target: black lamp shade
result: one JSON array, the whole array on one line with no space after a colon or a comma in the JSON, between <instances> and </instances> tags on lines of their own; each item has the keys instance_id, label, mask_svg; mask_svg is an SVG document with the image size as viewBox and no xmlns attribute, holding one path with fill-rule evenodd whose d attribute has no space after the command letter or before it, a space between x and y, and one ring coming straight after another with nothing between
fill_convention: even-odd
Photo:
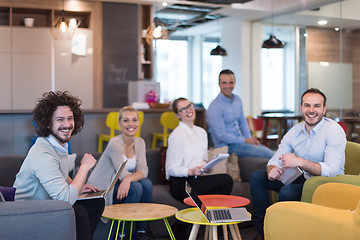
<instances>
[{"instance_id":1,"label":"black lamp shade","mask_svg":"<svg viewBox=\"0 0 360 240\"><path fill-rule=\"evenodd\" d=\"M213 50L212 48L210 55L214 55L227 56L227 51L219 45L215 48Z\"/></svg>"},{"instance_id":2,"label":"black lamp shade","mask_svg":"<svg viewBox=\"0 0 360 240\"><path fill-rule=\"evenodd\" d=\"M269 39L264 41L262 45L262 48L284 48L284 46L285 44L281 41L277 39L274 35L270 35L270 38Z\"/></svg>"}]
</instances>

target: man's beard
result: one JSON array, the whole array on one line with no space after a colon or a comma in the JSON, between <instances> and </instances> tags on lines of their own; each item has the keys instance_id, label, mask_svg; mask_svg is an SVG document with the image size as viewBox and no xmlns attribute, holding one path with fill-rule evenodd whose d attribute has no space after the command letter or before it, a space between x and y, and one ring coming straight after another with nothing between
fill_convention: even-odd
<instances>
[{"instance_id":1,"label":"man's beard","mask_svg":"<svg viewBox=\"0 0 360 240\"><path fill-rule=\"evenodd\" d=\"M59 135L56 133L55 133L52 131L51 133L54 137L56 139L61 143L65 143L69 142L72 134L68 137L64 139L65 138L63 138ZM73 127L72 127L67 128L71 131L72 129L73 131ZM58 130L59 132L63 129L65 128L62 128Z\"/></svg>"},{"instance_id":2,"label":"man's beard","mask_svg":"<svg viewBox=\"0 0 360 240\"><path fill-rule=\"evenodd\" d=\"M306 119L307 116L309 118L306 113L303 115L304 122L305 121L308 126L313 127L315 126L323 119L324 115L322 114L318 114L317 117L317 121L312 123L308 122Z\"/></svg>"}]
</instances>

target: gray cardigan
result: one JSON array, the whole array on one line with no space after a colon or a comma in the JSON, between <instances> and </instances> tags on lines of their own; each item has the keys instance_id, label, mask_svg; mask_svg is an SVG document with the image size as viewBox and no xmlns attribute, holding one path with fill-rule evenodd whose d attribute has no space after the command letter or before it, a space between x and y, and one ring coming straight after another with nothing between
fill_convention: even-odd
<instances>
[{"instance_id":1,"label":"gray cardigan","mask_svg":"<svg viewBox=\"0 0 360 240\"><path fill-rule=\"evenodd\" d=\"M16 194L15 196L16 200L28 200L51 199L62 200L74 204L78 197L78 192L76 187L66 182L69 173L74 167L74 162L71 161L67 153L62 153L55 148L48 140L47 138L39 137L34 145L30 150L22 165L20 170L16 177L14 185L16 188Z\"/></svg>"},{"instance_id":2,"label":"gray cardigan","mask_svg":"<svg viewBox=\"0 0 360 240\"><path fill-rule=\"evenodd\" d=\"M87 182L88 184L92 184L101 189L106 189L110 183L120 165L124 162L123 155L125 145L122 134L111 139L108 144L105 150L90 175ZM134 137L134 144L136 159L136 166L135 171L142 171L146 179L148 173L148 168L146 160L146 148L144 140L142 138ZM111 205L113 202L113 189L105 198L106 205ZM126 176L131 174L125 167L118 180L121 180Z\"/></svg>"}]
</instances>

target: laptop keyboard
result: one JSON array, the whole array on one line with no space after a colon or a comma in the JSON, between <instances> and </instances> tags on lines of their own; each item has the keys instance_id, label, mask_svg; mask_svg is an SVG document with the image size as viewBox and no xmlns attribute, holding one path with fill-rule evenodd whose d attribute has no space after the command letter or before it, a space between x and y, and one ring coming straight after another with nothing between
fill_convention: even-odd
<instances>
[{"instance_id":1,"label":"laptop keyboard","mask_svg":"<svg viewBox=\"0 0 360 240\"><path fill-rule=\"evenodd\" d=\"M208 210L207 213L206 212L208 218L212 220L225 220L232 219L232 217L229 210L227 209L215 209L211 210L213 213L214 219L210 216L212 216Z\"/></svg>"}]
</instances>

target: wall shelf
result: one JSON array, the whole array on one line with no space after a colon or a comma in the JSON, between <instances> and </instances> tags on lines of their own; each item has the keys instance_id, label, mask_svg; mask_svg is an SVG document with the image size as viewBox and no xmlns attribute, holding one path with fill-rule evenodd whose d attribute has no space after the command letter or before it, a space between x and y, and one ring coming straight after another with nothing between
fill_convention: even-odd
<instances>
[{"instance_id":1,"label":"wall shelf","mask_svg":"<svg viewBox=\"0 0 360 240\"><path fill-rule=\"evenodd\" d=\"M153 75L153 48L152 43L149 44L146 40L146 38L142 36L141 39L141 47L142 49L141 54L144 56L141 56L141 69L143 76L141 76L145 79L152 79ZM142 5L142 24L140 29L141 33L141 35L143 34L143 30L145 30L150 26L152 19L152 6L148 5Z\"/></svg>"},{"instance_id":2,"label":"wall shelf","mask_svg":"<svg viewBox=\"0 0 360 240\"><path fill-rule=\"evenodd\" d=\"M63 11L65 12L65 16L69 18L75 18L79 20L80 20L80 24L79 28L89 28L90 24L90 17L91 13L89 12L81 12L67 11ZM62 12L61 10L55 10L54 15L55 13L55 18L59 16L61 16Z\"/></svg>"},{"instance_id":3,"label":"wall shelf","mask_svg":"<svg viewBox=\"0 0 360 240\"><path fill-rule=\"evenodd\" d=\"M61 16L61 10L49 9L24 8L16 7L0 7L0 26L19 26L25 27L24 20L26 18L34 18L34 27L52 27L52 22L53 16L58 17L56 16ZM70 18L78 18L81 22L79 28L89 28L90 22L90 18L91 12L81 12L65 11L65 15Z\"/></svg>"},{"instance_id":4,"label":"wall shelf","mask_svg":"<svg viewBox=\"0 0 360 240\"><path fill-rule=\"evenodd\" d=\"M8 26L10 23L10 8L8 7L0 7L0 25L3 25Z\"/></svg>"}]
</instances>

